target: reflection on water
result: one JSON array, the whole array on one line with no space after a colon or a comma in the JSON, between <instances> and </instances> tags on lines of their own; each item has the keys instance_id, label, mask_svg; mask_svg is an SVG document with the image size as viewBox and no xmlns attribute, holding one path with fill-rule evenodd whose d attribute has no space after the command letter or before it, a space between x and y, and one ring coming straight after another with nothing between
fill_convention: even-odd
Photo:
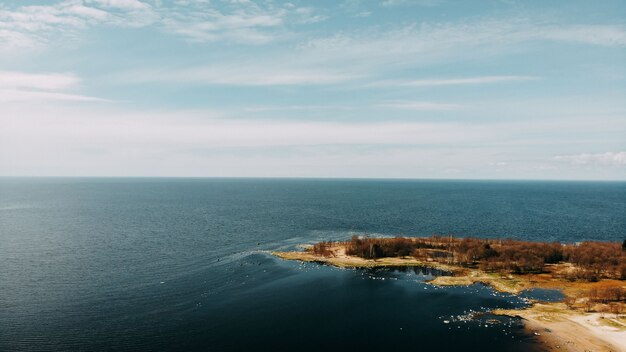
<instances>
[{"instance_id":1,"label":"reflection on water","mask_svg":"<svg viewBox=\"0 0 626 352\"><path fill-rule=\"evenodd\" d=\"M366 273L373 278L378 278L397 279L400 277L407 279L423 282L429 281L439 276L450 276L451 273L438 269L422 266L391 266L387 267L366 268L359 269Z\"/></svg>"}]
</instances>

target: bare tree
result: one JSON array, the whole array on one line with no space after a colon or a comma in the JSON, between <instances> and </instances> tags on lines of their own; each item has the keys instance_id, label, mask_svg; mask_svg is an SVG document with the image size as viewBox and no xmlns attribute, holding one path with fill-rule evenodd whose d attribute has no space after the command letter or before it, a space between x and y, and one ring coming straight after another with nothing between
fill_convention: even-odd
<instances>
[{"instance_id":1,"label":"bare tree","mask_svg":"<svg viewBox=\"0 0 626 352\"><path fill-rule=\"evenodd\" d=\"M615 314L616 319L618 319L620 314L622 314L624 309L623 304L619 302L611 302L609 306L610 312L614 314Z\"/></svg>"}]
</instances>

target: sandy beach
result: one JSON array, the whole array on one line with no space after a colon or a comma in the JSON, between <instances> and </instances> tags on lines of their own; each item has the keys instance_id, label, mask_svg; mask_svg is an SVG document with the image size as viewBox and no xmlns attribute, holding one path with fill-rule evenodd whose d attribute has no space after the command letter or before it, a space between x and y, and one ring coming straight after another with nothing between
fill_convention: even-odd
<instances>
[{"instance_id":1,"label":"sandy beach","mask_svg":"<svg viewBox=\"0 0 626 352\"><path fill-rule=\"evenodd\" d=\"M522 318L527 329L541 340L549 351L564 351L579 352L592 351L619 352L626 351L626 326L623 315L620 320L616 319L615 315L606 313L587 313L570 311L561 303L536 303L532 307L521 310L498 310L493 313L514 316Z\"/></svg>"}]
</instances>

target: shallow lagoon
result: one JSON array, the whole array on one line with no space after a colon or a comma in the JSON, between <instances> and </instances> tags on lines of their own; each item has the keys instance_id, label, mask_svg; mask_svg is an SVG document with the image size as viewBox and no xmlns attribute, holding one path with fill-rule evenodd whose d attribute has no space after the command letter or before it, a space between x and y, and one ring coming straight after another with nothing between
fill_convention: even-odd
<instances>
[{"instance_id":1,"label":"shallow lagoon","mask_svg":"<svg viewBox=\"0 0 626 352\"><path fill-rule=\"evenodd\" d=\"M494 308L511 308L526 305L525 300L509 295L497 293L481 285L441 288L423 282L433 274L421 269L404 271L387 269L340 269L313 263L275 262L270 265L278 280L261 285L245 295L237 295L228 306L205 307L217 316L228 315L227 321L216 321L213 330L220 337L214 342L218 349L238 350L258 344L266 347L287 350L299 349L312 351L328 345L337 350L371 350L407 348L480 351L527 350L536 347L532 338L524 333L518 320L504 317L497 318L500 323L493 323L494 316L480 314ZM238 334L244 334L245 339L237 339Z\"/></svg>"}]
</instances>

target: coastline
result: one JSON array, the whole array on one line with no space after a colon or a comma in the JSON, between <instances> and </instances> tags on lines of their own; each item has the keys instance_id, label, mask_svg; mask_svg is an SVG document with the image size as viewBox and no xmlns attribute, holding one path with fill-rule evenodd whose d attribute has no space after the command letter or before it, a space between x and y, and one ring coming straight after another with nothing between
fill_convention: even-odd
<instances>
[{"instance_id":1,"label":"coastline","mask_svg":"<svg viewBox=\"0 0 626 352\"><path fill-rule=\"evenodd\" d=\"M529 308L517 310L494 310L492 314L503 315L521 318L528 332L535 335L540 342L545 346L547 351L566 351L570 352L599 351L615 352L626 351L626 324L620 328L613 326L621 324L609 314L597 313L587 313L568 310L563 303L535 303Z\"/></svg>"},{"instance_id":2,"label":"coastline","mask_svg":"<svg viewBox=\"0 0 626 352\"><path fill-rule=\"evenodd\" d=\"M339 244L331 247L332 255L324 256L315 254L307 247L303 245L304 251L272 252L271 254L282 259L318 263L343 268L363 268L417 266L427 267L443 271L450 274L449 276L439 276L428 283L439 286L464 286L479 283L490 286L496 291L517 294L525 290L536 288L559 289L568 297L578 297L580 293L592 287L593 283L564 280L556 277L550 273L570 269L567 264L556 264L551 266L548 274L503 275L485 272L479 269L469 268L432 261L421 261L411 257L390 257L375 259L366 259L346 254L344 246ZM521 318L528 332L535 335L548 351L569 351L573 352L598 351L615 352L626 351L626 323L623 315L618 319L607 318L610 313L586 313L578 309L570 309L563 303L545 303L533 302L531 306L524 309L514 310L496 310L491 313ZM624 282L616 280L600 280L605 283L624 286Z\"/></svg>"}]
</instances>

